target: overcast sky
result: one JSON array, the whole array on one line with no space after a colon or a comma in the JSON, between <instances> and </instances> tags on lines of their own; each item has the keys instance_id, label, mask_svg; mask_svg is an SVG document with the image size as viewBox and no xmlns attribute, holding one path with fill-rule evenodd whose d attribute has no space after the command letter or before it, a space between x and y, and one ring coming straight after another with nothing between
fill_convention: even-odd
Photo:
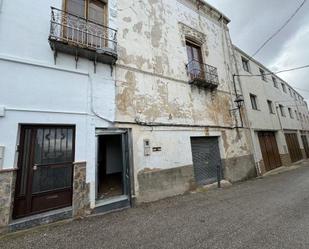
<instances>
[{"instance_id":1,"label":"overcast sky","mask_svg":"<svg viewBox=\"0 0 309 249\"><path fill-rule=\"evenodd\" d=\"M232 20L229 26L233 43L250 55L254 53L260 45L286 21L304 0L211 0L205 0L222 12ZM307 1L303 7L285 29L272 40L255 58L273 71L291 68L309 64L309 1ZM279 74L279 76L285 80L299 92L309 102L309 68L305 69L292 72ZM308 91L302 91L296 88L304 89Z\"/></svg>"}]
</instances>

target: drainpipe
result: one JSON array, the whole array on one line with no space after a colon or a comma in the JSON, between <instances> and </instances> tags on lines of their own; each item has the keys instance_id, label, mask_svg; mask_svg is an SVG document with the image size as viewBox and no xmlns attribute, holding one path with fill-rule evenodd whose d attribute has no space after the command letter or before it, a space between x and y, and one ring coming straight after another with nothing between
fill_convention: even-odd
<instances>
[{"instance_id":1,"label":"drainpipe","mask_svg":"<svg viewBox=\"0 0 309 249\"><path fill-rule=\"evenodd\" d=\"M280 102L277 102L276 100L275 105L276 111L279 123L280 127L280 128L282 131L283 133L283 128L281 119L280 118L278 110L279 106L276 105Z\"/></svg>"},{"instance_id":2,"label":"drainpipe","mask_svg":"<svg viewBox=\"0 0 309 249\"><path fill-rule=\"evenodd\" d=\"M258 162L254 140L254 129L252 129L251 125L248 119L248 113L245 103L244 105L244 111L247 123L249 124L247 128L249 129L250 133L250 141L253 152L253 156L256 168L257 174L257 175L261 175L261 171L260 166ZM237 63L237 61L233 45L231 39L230 35L228 32L228 37L225 38L230 41L231 44L232 56L234 60L235 68L237 74L239 75L239 71ZM241 93L243 93L242 81L241 80L239 76L238 79L238 80ZM235 89L237 93L236 87L236 83L234 79L235 84ZM233 77L234 78L235 80L235 77Z\"/></svg>"},{"instance_id":3,"label":"drainpipe","mask_svg":"<svg viewBox=\"0 0 309 249\"><path fill-rule=\"evenodd\" d=\"M226 46L228 51L228 45L225 38L224 20L222 14L218 20L221 24L222 37L222 45L224 60L224 67L227 79L230 80L230 71L232 67L230 59L230 56L228 56L229 60L229 63L227 62L226 55L225 45ZM230 95L230 103L234 110L235 104L233 97L233 93L230 84L228 84L228 87Z\"/></svg>"}]
</instances>

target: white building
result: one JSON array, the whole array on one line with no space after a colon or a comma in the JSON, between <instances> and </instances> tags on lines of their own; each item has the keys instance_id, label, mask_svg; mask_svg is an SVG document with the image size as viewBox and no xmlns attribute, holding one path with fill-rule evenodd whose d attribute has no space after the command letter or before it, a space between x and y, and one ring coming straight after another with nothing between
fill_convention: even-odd
<instances>
[{"instance_id":1,"label":"white building","mask_svg":"<svg viewBox=\"0 0 309 249\"><path fill-rule=\"evenodd\" d=\"M116 3L112 0L107 4L100 1L55 0L51 1L8 1L4 0L0 6L0 83L1 87L0 96L0 116L1 173L1 197L6 206L1 208L1 225L6 224L14 219L61 207L73 206L73 213L78 216L87 206L96 207L96 134L113 125L115 118L115 83L114 64L117 59L117 36ZM65 10L82 17L66 14ZM128 193L123 193L125 199Z\"/></svg>"},{"instance_id":2,"label":"white building","mask_svg":"<svg viewBox=\"0 0 309 249\"><path fill-rule=\"evenodd\" d=\"M238 74L241 75L239 78L244 96L248 119L248 124L250 128L254 144L255 158L256 162L259 166L260 173L264 173L272 169L298 161L309 156L308 140L309 130L309 116L308 107L302 96L286 82L276 75L274 75L271 71L261 64L253 59L237 47L235 47L237 62L239 70Z\"/></svg>"}]
</instances>

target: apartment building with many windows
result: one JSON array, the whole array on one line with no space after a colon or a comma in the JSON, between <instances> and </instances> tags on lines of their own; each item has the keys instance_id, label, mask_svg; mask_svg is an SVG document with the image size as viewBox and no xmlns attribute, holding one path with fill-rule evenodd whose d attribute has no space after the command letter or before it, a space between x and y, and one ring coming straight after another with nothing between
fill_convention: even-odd
<instances>
[{"instance_id":1,"label":"apartment building with many windows","mask_svg":"<svg viewBox=\"0 0 309 249\"><path fill-rule=\"evenodd\" d=\"M244 97L247 117L247 124L250 128L254 146L255 156L255 160L261 174L278 167L291 164L304 158L308 158L309 154L308 142L309 136L309 118L308 107L302 96L291 86L260 63L253 59L240 49L235 47L237 62L239 70L239 75L238 79L241 83L242 92Z\"/></svg>"}]
</instances>

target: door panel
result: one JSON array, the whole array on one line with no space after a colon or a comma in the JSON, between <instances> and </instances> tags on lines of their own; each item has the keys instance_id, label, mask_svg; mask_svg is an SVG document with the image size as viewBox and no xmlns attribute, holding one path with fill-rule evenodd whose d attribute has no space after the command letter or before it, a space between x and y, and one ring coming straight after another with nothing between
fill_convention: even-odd
<instances>
[{"instance_id":1,"label":"door panel","mask_svg":"<svg viewBox=\"0 0 309 249\"><path fill-rule=\"evenodd\" d=\"M218 138L214 137L204 138L206 137L192 137L191 140L192 151L194 171L195 179L198 184L208 184L217 181L217 167L221 165L221 160L219 148L218 143Z\"/></svg>"},{"instance_id":2,"label":"door panel","mask_svg":"<svg viewBox=\"0 0 309 249\"><path fill-rule=\"evenodd\" d=\"M276 135L272 132L259 132L258 134L260 146L264 163L265 169L267 171L269 171L279 167L282 165L278 148L275 136Z\"/></svg>"},{"instance_id":3,"label":"door panel","mask_svg":"<svg viewBox=\"0 0 309 249\"><path fill-rule=\"evenodd\" d=\"M307 158L309 158L309 147L307 137L306 135L302 135L302 139L305 151Z\"/></svg>"},{"instance_id":4,"label":"door panel","mask_svg":"<svg viewBox=\"0 0 309 249\"><path fill-rule=\"evenodd\" d=\"M61 207L70 206L72 202L72 184L73 172L74 150L74 127L56 126L23 126L21 129L20 149L18 165L20 170L17 171L16 192L14 206L13 217L16 218Z\"/></svg>"},{"instance_id":5,"label":"door panel","mask_svg":"<svg viewBox=\"0 0 309 249\"><path fill-rule=\"evenodd\" d=\"M201 47L189 42L187 42L186 45L187 49L188 63L188 72L190 72L191 76L195 77L199 76L197 77L203 78L204 73L203 70L203 63L202 56Z\"/></svg>"},{"instance_id":6,"label":"door panel","mask_svg":"<svg viewBox=\"0 0 309 249\"><path fill-rule=\"evenodd\" d=\"M290 156L292 163L298 161L302 159L302 154L298 140L297 135L296 133L286 133L285 135L288 148Z\"/></svg>"},{"instance_id":7,"label":"door panel","mask_svg":"<svg viewBox=\"0 0 309 249\"><path fill-rule=\"evenodd\" d=\"M130 165L129 148L128 137L128 133L124 133L126 134L122 134L122 150L123 168L123 174L124 188L124 192L130 199L131 197L131 190L130 171Z\"/></svg>"}]
</instances>

